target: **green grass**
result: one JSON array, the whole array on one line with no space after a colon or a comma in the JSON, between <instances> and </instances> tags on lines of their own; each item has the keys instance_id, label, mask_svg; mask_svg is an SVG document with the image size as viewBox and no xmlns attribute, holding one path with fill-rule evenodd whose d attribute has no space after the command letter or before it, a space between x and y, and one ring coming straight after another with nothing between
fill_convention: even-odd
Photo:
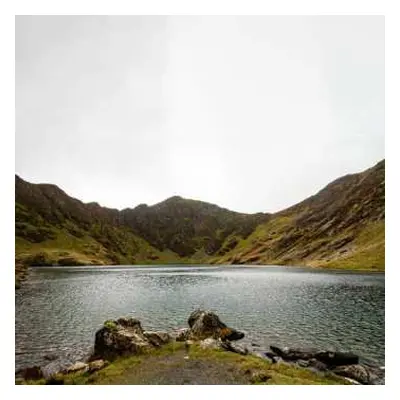
<instances>
[{"instance_id":1,"label":"green grass","mask_svg":"<svg viewBox=\"0 0 400 400\"><path fill-rule=\"evenodd\" d=\"M196 344L191 346L188 355L191 360L197 360L201 366L202 362L209 366L215 366L211 373L216 374L222 369L226 371L232 371L233 376L241 376L247 383L256 384L266 384L287 385L291 384L302 385L327 385L349 384L345 380L330 373L316 373L299 367L282 364L273 364L268 361L252 355L244 356L221 350L202 349ZM147 384L146 379L150 378L151 383L157 374L165 372L172 373L177 368L184 368L186 362L183 358L185 352L183 343L174 342L159 349L150 351L143 355L120 358L116 360L103 369L92 374L85 373L83 374L77 373L65 375L59 375L58 378L63 380L65 384L75 385L84 384ZM44 380L37 381L23 382L27 384L45 384ZM196 374L196 370L191 370L191 374ZM266 376L270 378L266 381L262 378Z\"/></svg>"},{"instance_id":2,"label":"green grass","mask_svg":"<svg viewBox=\"0 0 400 400\"><path fill-rule=\"evenodd\" d=\"M42 254L46 260L43 265L58 265L60 260L69 258L76 261L69 265L97 265L120 264L166 264L176 262L178 258L176 254L168 250L162 252L154 248L144 240L135 236L131 233L119 232L120 237L116 237L115 240L120 240L118 246L127 254L123 254L117 249L110 250L110 248L87 234L81 237L77 237L62 229L55 229L56 235L54 239L50 239L39 243L33 243L21 237L16 237L15 242L15 249L16 259L26 264L31 265L31 259L36 257L38 254Z\"/></svg>"},{"instance_id":3,"label":"green grass","mask_svg":"<svg viewBox=\"0 0 400 400\"><path fill-rule=\"evenodd\" d=\"M344 230L340 235L334 236L307 237L314 232L300 232L299 238L286 248L281 249L279 243L294 226L293 218L289 216L279 216L259 226L248 238L241 240L235 248L221 257L214 257L210 262L220 264L239 263L261 265L286 265L305 266L322 268L377 271L385 271L385 221L370 223L363 227L357 232L354 240L346 246L348 251L343 252L330 246L335 242L353 233Z\"/></svg>"}]
</instances>

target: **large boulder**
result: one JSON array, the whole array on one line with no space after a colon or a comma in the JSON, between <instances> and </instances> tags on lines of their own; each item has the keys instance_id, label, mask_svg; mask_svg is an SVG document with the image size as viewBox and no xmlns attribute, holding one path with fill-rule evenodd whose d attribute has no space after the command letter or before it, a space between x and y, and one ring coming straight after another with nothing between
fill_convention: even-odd
<instances>
[{"instance_id":1,"label":"large boulder","mask_svg":"<svg viewBox=\"0 0 400 400\"><path fill-rule=\"evenodd\" d=\"M217 315L210 311L196 310L189 316L188 323L190 327L190 339L197 340L201 340L210 337L224 341L232 341L242 339L245 334L229 327L221 321Z\"/></svg>"},{"instance_id":2,"label":"large boulder","mask_svg":"<svg viewBox=\"0 0 400 400\"><path fill-rule=\"evenodd\" d=\"M148 350L157 346L146 337L142 328L139 320L132 318L121 318L115 321L106 321L103 327L96 332L95 337L94 353L92 358L112 359L119 356L131 354L141 354Z\"/></svg>"}]
</instances>

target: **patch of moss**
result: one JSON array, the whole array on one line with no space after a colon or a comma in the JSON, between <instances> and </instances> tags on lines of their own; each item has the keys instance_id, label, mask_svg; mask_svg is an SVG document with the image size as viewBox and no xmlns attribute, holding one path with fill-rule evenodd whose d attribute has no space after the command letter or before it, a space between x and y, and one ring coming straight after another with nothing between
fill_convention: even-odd
<instances>
[{"instance_id":1,"label":"patch of moss","mask_svg":"<svg viewBox=\"0 0 400 400\"><path fill-rule=\"evenodd\" d=\"M116 325L115 321L111 320L108 320L104 322L104 327L105 327L110 330L115 330L113 331L117 330L117 323Z\"/></svg>"}]
</instances>

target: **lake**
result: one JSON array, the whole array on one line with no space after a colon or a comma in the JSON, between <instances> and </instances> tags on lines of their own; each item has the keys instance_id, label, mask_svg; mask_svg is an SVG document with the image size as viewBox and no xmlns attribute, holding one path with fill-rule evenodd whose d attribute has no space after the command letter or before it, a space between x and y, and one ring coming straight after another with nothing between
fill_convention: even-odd
<instances>
[{"instance_id":1,"label":"lake","mask_svg":"<svg viewBox=\"0 0 400 400\"><path fill-rule=\"evenodd\" d=\"M244 332L246 337L238 343L250 345L255 343L265 350L271 344L294 347L312 347L326 349L351 351L359 355L362 361L382 366L385 359L385 275L378 273L359 273L344 271L331 271L292 267L172 266L113 266L109 267L50 267L32 268L28 279L16 293L15 339L16 343L16 369L36 364L41 366L49 362L42 357L50 353L76 360L87 355L93 347L95 333L106 319L116 319L121 316L134 316L140 320L144 329L169 330L187 326L188 315L196 308L213 309L225 323Z\"/></svg>"}]
</instances>

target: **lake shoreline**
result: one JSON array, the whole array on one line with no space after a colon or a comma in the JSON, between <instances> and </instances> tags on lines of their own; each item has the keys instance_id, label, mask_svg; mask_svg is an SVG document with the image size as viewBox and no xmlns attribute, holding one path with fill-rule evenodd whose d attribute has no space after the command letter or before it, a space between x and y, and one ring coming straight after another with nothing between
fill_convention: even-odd
<instances>
[{"instance_id":1,"label":"lake shoreline","mask_svg":"<svg viewBox=\"0 0 400 400\"><path fill-rule=\"evenodd\" d=\"M16 294L16 368L43 363L42 354L53 353L74 358L85 354L90 348L94 332L104 320L116 314L133 316L142 320L147 329L154 330L176 329L183 325L190 309L203 306L221 312L221 316L232 324L241 326L247 336L244 340L246 347L258 342L260 350L268 351L269 344L280 346L314 347L343 351L353 351L360 355L363 362L384 364L384 274L368 273L306 269L302 267L218 266L207 266L198 264L190 267L186 265L85 267L32 267L29 272L29 279Z\"/></svg>"},{"instance_id":2,"label":"lake shoreline","mask_svg":"<svg viewBox=\"0 0 400 400\"><path fill-rule=\"evenodd\" d=\"M96 332L93 350L88 358L71 364L56 359L43 367L34 366L18 371L16 375L16 382L20 384L150 384L346 384L384 384L384 370L359 363L359 357L352 353L280 348L271 345L268 352L255 352L235 343L245 337L244 333L224 324L214 312L202 310L194 310L187 319L189 327L170 332L162 331L144 331L139 320L128 317L105 321L103 327Z\"/></svg>"}]
</instances>

